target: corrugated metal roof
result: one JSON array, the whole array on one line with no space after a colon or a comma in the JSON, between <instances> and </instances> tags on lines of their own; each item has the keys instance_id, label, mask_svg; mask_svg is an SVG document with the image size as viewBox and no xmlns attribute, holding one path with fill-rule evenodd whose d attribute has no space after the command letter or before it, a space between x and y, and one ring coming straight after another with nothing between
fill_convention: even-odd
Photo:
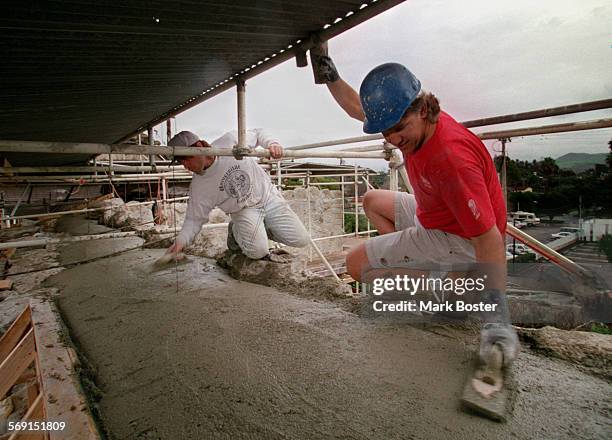
<instances>
[{"instance_id":1,"label":"corrugated metal roof","mask_svg":"<svg viewBox=\"0 0 612 440\"><path fill-rule=\"evenodd\" d=\"M361 14L361 9L391 7L399 0L380 0L376 2L315 0L306 2L281 0L145 1L101 2L50 0L42 2L3 2L0 18L0 36L2 59L0 66L0 139L112 143L170 111L176 111L233 75L254 67L312 34L332 25L337 18ZM72 164L76 158L60 160ZM362 2L373 5L364 8Z\"/></svg>"}]
</instances>

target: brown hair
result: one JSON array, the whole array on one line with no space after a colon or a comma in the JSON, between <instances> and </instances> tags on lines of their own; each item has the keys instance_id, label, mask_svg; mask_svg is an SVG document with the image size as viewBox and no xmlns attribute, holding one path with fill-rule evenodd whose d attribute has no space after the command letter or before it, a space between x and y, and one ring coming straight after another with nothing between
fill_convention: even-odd
<instances>
[{"instance_id":1,"label":"brown hair","mask_svg":"<svg viewBox=\"0 0 612 440\"><path fill-rule=\"evenodd\" d=\"M206 141L204 140L199 140L198 143L200 143L202 148L203 147L206 148L206 147L211 148L213 147Z\"/></svg>"},{"instance_id":2,"label":"brown hair","mask_svg":"<svg viewBox=\"0 0 612 440\"><path fill-rule=\"evenodd\" d=\"M423 106L426 106L427 114L426 119L431 123L436 123L439 117L440 109L439 101L436 96L429 92L422 91L407 110L406 113L420 112Z\"/></svg>"}]
</instances>

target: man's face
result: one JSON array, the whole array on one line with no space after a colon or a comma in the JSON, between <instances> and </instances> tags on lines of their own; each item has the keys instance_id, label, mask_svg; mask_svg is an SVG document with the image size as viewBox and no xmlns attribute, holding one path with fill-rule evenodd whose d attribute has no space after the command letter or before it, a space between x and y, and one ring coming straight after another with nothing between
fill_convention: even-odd
<instances>
[{"instance_id":1,"label":"man's face","mask_svg":"<svg viewBox=\"0 0 612 440\"><path fill-rule=\"evenodd\" d=\"M204 168L204 163L202 163L203 156L188 156L179 158L180 164L184 166L188 170L192 172L197 174L201 174Z\"/></svg>"},{"instance_id":2,"label":"man's face","mask_svg":"<svg viewBox=\"0 0 612 440\"><path fill-rule=\"evenodd\" d=\"M396 125L387 130L382 133L387 142L397 147L404 154L415 152L421 145L425 137L425 133L426 125L425 120L418 111L416 112L407 112Z\"/></svg>"},{"instance_id":3,"label":"man's face","mask_svg":"<svg viewBox=\"0 0 612 440\"><path fill-rule=\"evenodd\" d=\"M211 156L184 156L179 158L180 164L190 171L197 174L202 174L203 171L211 165L215 158ZM201 140L189 146L192 147L205 147Z\"/></svg>"}]
</instances>

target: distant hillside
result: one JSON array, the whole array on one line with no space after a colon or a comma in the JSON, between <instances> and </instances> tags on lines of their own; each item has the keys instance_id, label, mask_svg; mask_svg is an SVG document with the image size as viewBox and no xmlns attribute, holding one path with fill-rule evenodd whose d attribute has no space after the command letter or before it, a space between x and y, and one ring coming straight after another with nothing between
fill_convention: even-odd
<instances>
[{"instance_id":1,"label":"distant hillside","mask_svg":"<svg viewBox=\"0 0 612 440\"><path fill-rule=\"evenodd\" d=\"M585 153L568 153L554 160L560 168L566 169L570 169L578 173L594 167L597 164L605 164L607 153L601 153L591 154Z\"/></svg>"}]
</instances>

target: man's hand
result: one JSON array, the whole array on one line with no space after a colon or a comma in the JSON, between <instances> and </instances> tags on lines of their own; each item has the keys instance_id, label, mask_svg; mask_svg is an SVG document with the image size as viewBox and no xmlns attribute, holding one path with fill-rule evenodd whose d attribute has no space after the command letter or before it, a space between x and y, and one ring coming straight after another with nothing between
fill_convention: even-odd
<instances>
[{"instance_id":1,"label":"man's hand","mask_svg":"<svg viewBox=\"0 0 612 440\"><path fill-rule=\"evenodd\" d=\"M278 159L282 158L283 154L283 148L280 144L276 143L271 143L268 147L272 159Z\"/></svg>"},{"instance_id":2,"label":"man's hand","mask_svg":"<svg viewBox=\"0 0 612 440\"><path fill-rule=\"evenodd\" d=\"M323 42L310 49L310 55L313 72L316 84L323 84L332 83L338 80L340 77L334 63L328 54L328 49L327 42Z\"/></svg>"},{"instance_id":3,"label":"man's hand","mask_svg":"<svg viewBox=\"0 0 612 440\"><path fill-rule=\"evenodd\" d=\"M174 244L169 247L166 251L166 254L173 254L176 259L182 251L183 249L183 245L177 242L174 243Z\"/></svg>"}]
</instances>

